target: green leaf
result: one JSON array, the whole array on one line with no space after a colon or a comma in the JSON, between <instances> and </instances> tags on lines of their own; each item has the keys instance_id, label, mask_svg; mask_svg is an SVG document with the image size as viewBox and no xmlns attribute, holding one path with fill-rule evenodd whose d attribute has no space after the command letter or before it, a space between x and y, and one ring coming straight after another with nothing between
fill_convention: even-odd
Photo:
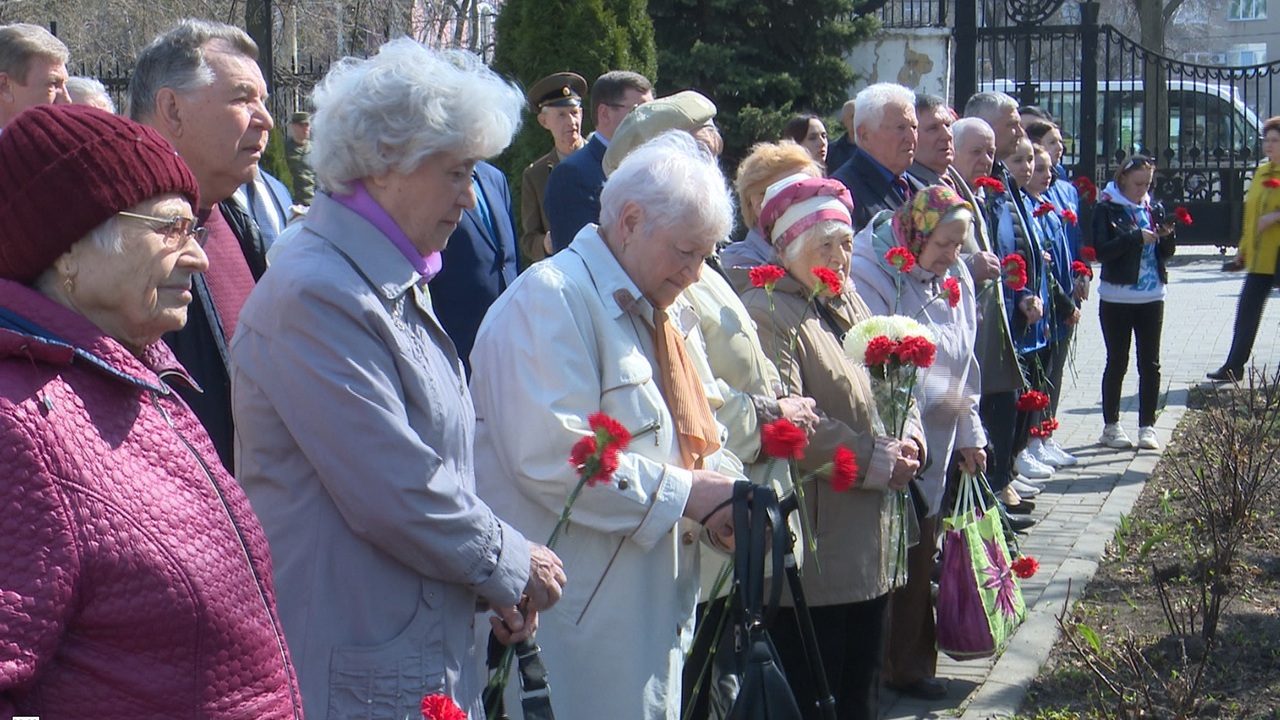
<instances>
[{"instance_id":1,"label":"green leaf","mask_svg":"<svg viewBox=\"0 0 1280 720\"><path fill-rule=\"evenodd\" d=\"M1101 652L1101 640L1098 634L1090 627L1079 622L1076 626L1076 630L1086 641L1095 653Z\"/></svg>"}]
</instances>

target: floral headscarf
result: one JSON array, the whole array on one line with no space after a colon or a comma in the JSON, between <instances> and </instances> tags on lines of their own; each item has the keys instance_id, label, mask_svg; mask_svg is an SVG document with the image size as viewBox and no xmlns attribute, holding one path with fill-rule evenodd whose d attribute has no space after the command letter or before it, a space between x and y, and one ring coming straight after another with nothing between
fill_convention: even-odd
<instances>
[{"instance_id":1,"label":"floral headscarf","mask_svg":"<svg viewBox=\"0 0 1280 720\"><path fill-rule=\"evenodd\" d=\"M910 200L894 213L891 223L894 237L898 244L906 248L915 256L919 255L928 237L932 234L943 217L956 206L967 207L972 213L973 207L953 190L945 185L935 185L923 188L914 194Z\"/></svg>"}]
</instances>

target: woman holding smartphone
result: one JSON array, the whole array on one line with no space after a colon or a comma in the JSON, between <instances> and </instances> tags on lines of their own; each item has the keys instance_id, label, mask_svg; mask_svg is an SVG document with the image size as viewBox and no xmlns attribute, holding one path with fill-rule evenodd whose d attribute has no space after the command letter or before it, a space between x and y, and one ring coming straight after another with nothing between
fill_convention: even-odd
<instances>
[{"instance_id":1,"label":"woman holding smartphone","mask_svg":"<svg viewBox=\"0 0 1280 720\"><path fill-rule=\"evenodd\" d=\"M1160 343L1167 281L1166 260L1175 252L1174 218L1165 218L1163 206L1151 202L1149 194L1155 171L1155 160L1140 154L1129 157L1100 195L1094 217L1094 246L1102 267L1098 289L1100 322L1107 353L1102 383L1102 401L1105 426L1099 443L1114 448L1131 448L1134 444L1118 422L1122 383L1128 367L1130 344L1135 341L1139 379L1139 425L1138 448L1159 449L1154 426L1160 383Z\"/></svg>"}]
</instances>

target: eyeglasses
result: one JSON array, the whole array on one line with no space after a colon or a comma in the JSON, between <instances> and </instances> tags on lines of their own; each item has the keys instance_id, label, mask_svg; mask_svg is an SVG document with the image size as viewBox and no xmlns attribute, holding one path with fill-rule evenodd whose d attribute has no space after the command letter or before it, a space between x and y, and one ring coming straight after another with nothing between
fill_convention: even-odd
<instances>
[{"instance_id":1,"label":"eyeglasses","mask_svg":"<svg viewBox=\"0 0 1280 720\"><path fill-rule=\"evenodd\" d=\"M154 222L161 224L156 228L164 235L166 247L171 250L176 249L181 246L187 238L193 238L198 246L204 247L208 234L208 228L204 226L195 227L196 221L192 218L180 216L165 218L121 211L116 214L120 216Z\"/></svg>"}]
</instances>

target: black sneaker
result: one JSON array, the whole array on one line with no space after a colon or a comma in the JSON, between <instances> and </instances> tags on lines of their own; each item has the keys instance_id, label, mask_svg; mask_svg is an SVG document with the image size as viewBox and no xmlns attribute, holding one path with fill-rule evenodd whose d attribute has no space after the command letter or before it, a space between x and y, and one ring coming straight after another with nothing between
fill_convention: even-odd
<instances>
[{"instance_id":1,"label":"black sneaker","mask_svg":"<svg viewBox=\"0 0 1280 720\"><path fill-rule=\"evenodd\" d=\"M1244 372L1230 368L1224 366L1218 370L1205 374L1208 379L1215 382L1235 382L1241 379Z\"/></svg>"}]
</instances>

